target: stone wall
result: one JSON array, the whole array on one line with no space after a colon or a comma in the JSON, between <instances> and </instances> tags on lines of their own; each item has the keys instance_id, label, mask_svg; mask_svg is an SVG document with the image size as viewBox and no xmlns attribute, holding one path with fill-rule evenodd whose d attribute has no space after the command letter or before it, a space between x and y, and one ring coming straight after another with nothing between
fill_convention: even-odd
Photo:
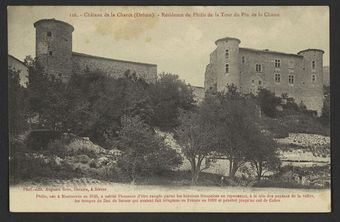
<instances>
[{"instance_id":1,"label":"stone wall","mask_svg":"<svg viewBox=\"0 0 340 222\"><path fill-rule=\"evenodd\" d=\"M78 73L84 73L86 70L91 71L99 71L104 73L115 78L123 77L124 73L128 72L131 74L135 74L139 77L144 79L148 82L155 82L157 78L157 65L144 63L135 62L119 60L112 59L100 57L79 53L73 52L72 60L73 64L73 72Z\"/></svg>"},{"instance_id":2,"label":"stone wall","mask_svg":"<svg viewBox=\"0 0 340 222\"><path fill-rule=\"evenodd\" d=\"M242 93L257 93L259 88L265 88L273 92L278 96L285 94L294 98L297 104L303 103L310 110L314 110L321 114L323 102L323 68L322 57L323 51L318 49L310 49L304 50L296 54L285 53L267 50L263 50L243 48L238 48L238 40L233 38L224 38L216 41L218 46L210 55L210 63L207 65L205 75L205 90L216 89L221 92L227 84L235 83ZM226 74L225 66L228 62L230 72ZM275 60L280 60L280 67L275 67ZM280 74L280 81L275 81L275 74ZM229 50L229 60L225 55L225 50ZM290 74L294 78L293 83L289 82ZM256 70L256 64L261 65L261 70ZM312 61L314 65L312 69ZM233 58L237 56L236 60Z\"/></svg>"},{"instance_id":3,"label":"stone wall","mask_svg":"<svg viewBox=\"0 0 340 222\"><path fill-rule=\"evenodd\" d=\"M303 96L303 92L306 85L306 77L303 71L303 56L285 54L256 51L244 49L240 48L241 86L242 92L247 93L251 92L255 94L259 88L265 88L275 93L276 96L281 96L282 94L286 94L290 97L295 98L296 102L300 104L301 100L300 97ZM289 75L294 75L294 80L293 84L289 84ZM261 64L261 72L256 72L256 64ZM280 60L280 68L275 67L275 60ZM280 74L280 82L275 81L275 74Z\"/></svg>"},{"instance_id":4,"label":"stone wall","mask_svg":"<svg viewBox=\"0 0 340 222\"><path fill-rule=\"evenodd\" d=\"M322 72L319 67L321 67L320 58L309 59L302 55L270 52L244 49L240 48L240 61L241 91L245 93L254 93L255 95L259 88L265 88L275 93L276 96L281 96L282 94L286 94L290 97L294 98L297 104L303 103L308 109L317 111L320 116L323 100L322 84L323 84ZM316 63L316 68L314 72L306 66L311 66L311 61L315 59ZM261 72L256 72L256 64L260 64L262 68ZM289 75L294 75L294 80L293 84L289 83ZM275 74L280 74L280 82L275 82ZM280 68L275 67L275 60L280 60ZM312 82L312 74L316 74L316 80Z\"/></svg>"}]
</instances>

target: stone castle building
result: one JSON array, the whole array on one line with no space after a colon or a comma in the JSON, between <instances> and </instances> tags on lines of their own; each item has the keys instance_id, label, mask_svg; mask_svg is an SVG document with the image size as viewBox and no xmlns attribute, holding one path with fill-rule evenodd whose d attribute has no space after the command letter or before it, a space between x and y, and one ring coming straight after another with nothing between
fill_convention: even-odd
<instances>
[{"instance_id":1,"label":"stone castle building","mask_svg":"<svg viewBox=\"0 0 340 222\"><path fill-rule=\"evenodd\" d=\"M157 76L157 65L130 61L126 61L101 57L75 52L72 51L72 32L75 30L73 26L65 22L53 19L44 19L33 23L36 30L36 60L44 69L47 73L52 75L61 76L64 81L68 81L70 78L72 73L83 73L86 71L99 71L115 78L121 77L127 72L136 76L144 79L148 82L152 82L156 80Z\"/></svg>"},{"instance_id":2,"label":"stone castle building","mask_svg":"<svg viewBox=\"0 0 340 222\"><path fill-rule=\"evenodd\" d=\"M234 84L243 94L252 93L256 94L259 88L265 88L273 92L278 96L286 94L290 97L294 98L297 104L303 103L309 110L315 110L319 116L322 110L323 102L323 50L317 49L309 49L303 50L295 54L273 51L267 49L263 50L246 48L239 47L241 41L236 38L227 37L214 41L217 47L210 55L210 62L206 67L204 87L206 91L210 90L221 91L225 90L227 85Z\"/></svg>"}]
</instances>

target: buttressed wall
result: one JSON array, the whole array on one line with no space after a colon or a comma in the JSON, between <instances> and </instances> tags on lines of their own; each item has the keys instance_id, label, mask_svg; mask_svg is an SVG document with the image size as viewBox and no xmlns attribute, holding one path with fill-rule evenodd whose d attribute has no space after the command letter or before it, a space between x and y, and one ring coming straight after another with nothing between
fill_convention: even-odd
<instances>
[{"instance_id":1,"label":"buttressed wall","mask_svg":"<svg viewBox=\"0 0 340 222\"><path fill-rule=\"evenodd\" d=\"M126 61L100 57L81 53L73 52L72 49L72 33L74 29L70 24L54 19L45 19L35 22L34 26L36 29L36 55L37 61L44 69L49 74L58 76L62 76L63 81L68 81L73 73L83 73L86 71L99 71L115 78L121 77L126 73L134 74L138 77L145 79L148 82L152 82L156 81L157 75L157 65L130 61Z\"/></svg>"},{"instance_id":2,"label":"buttressed wall","mask_svg":"<svg viewBox=\"0 0 340 222\"><path fill-rule=\"evenodd\" d=\"M279 96L286 94L290 97L294 98L297 104L303 103L310 110L316 110L319 116L322 110L323 102L323 51L319 49L307 49L295 54L274 51L243 48L239 48L240 40L227 37L216 41L217 48L210 54L210 62L207 66L205 76L205 91L214 90L221 91L226 90L227 84L233 84L237 86L242 93L251 93L256 94L260 88L266 88Z\"/></svg>"}]
</instances>

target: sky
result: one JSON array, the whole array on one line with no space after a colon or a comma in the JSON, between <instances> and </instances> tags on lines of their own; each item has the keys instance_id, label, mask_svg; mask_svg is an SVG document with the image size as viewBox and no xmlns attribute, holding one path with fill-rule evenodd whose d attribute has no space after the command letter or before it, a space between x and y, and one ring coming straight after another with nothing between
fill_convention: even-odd
<instances>
[{"instance_id":1,"label":"sky","mask_svg":"<svg viewBox=\"0 0 340 222\"><path fill-rule=\"evenodd\" d=\"M197 86L203 86L205 68L209 61L209 55L216 47L214 41L224 37L234 37L241 40L240 47L263 49L293 53L309 48L316 48L324 50L324 65L329 65L329 8L325 6L219 6L215 7L199 6L162 7L101 6L8 6L8 53L22 60L28 55L35 56L35 31L33 23L41 19L49 19L53 18L67 22L74 26L73 39L73 51L83 53L110 58L157 64L157 71L176 74L188 83ZM171 13L178 16L164 16ZM148 17L144 15L153 15L153 17ZM136 18L135 15L143 15Z\"/></svg>"}]
</instances>

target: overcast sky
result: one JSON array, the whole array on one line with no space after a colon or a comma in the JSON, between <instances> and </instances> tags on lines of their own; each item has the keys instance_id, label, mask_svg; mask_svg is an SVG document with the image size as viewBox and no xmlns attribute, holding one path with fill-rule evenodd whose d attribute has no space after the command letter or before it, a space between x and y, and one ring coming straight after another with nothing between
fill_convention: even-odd
<instances>
[{"instance_id":1,"label":"overcast sky","mask_svg":"<svg viewBox=\"0 0 340 222\"><path fill-rule=\"evenodd\" d=\"M26 55L35 55L35 31L33 24L36 20L53 18L67 22L74 26L73 39L73 51L111 58L158 64L158 72L169 72L177 74L188 83L203 87L205 67L209 62L209 55L215 48L214 40L227 36L239 38L241 42L240 47L264 49L294 53L307 48L316 48L324 50L324 65L329 65L329 8L324 6L320 7L293 6L267 7L201 7L107 7L84 7L76 6L70 7L36 6L32 7L24 6L8 7L8 25L9 53L22 61ZM86 14L123 13L136 13L134 12L154 13L155 17L142 17L138 18L124 17L85 17ZM163 17L161 12L186 13L218 13L220 17ZM249 16L222 17L221 12L228 14L242 13L248 13ZM251 13L262 14L262 16L251 17ZM77 13L78 17L71 17L70 13ZM263 16L269 13L277 16Z\"/></svg>"}]
</instances>

